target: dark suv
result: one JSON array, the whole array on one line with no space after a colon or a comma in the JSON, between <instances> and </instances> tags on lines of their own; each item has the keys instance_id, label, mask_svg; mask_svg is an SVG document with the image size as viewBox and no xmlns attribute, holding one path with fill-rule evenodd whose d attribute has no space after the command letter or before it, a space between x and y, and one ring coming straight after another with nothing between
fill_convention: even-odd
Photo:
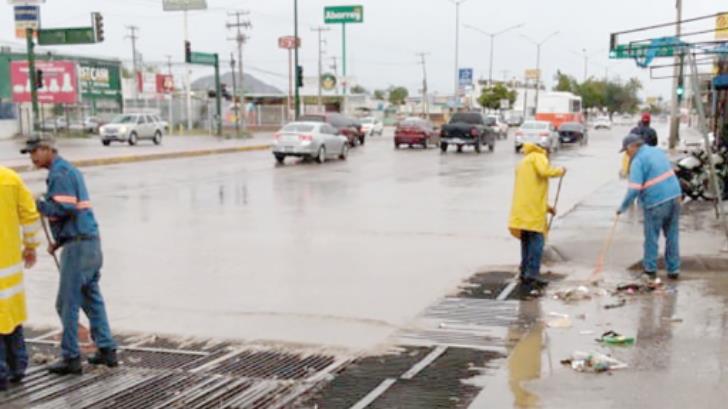
<instances>
[{"instance_id":1,"label":"dark suv","mask_svg":"<svg viewBox=\"0 0 728 409\"><path fill-rule=\"evenodd\" d=\"M327 113L325 114L309 114L301 116L297 121L310 122L324 122L329 124L334 127L338 131L340 135L345 136L348 140L351 147L355 146L357 142L361 145L365 145L365 133L360 122L354 118L338 113Z\"/></svg>"},{"instance_id":2,"label":"dark suv","mask_svg":"<svg viewBox=\"0 0 728 409\"><path fill-rule=\"evenodd\" d=\"M490 152L493 152L495 147L496 134L491 128L485 118L481 113L473 112L455 113L452 117L448 124L444 125L441 130L441 138L440 147L442 152L446 152L449 146L456 145L458 152L462 152L463 146L473 146L476 152L480 154L482 146L487 146Z\"/></svg>"}]
</instances>

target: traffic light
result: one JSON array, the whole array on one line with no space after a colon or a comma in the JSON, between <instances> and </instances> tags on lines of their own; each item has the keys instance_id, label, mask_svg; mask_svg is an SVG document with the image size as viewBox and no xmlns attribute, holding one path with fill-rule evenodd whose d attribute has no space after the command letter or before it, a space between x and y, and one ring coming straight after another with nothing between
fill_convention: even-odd
<instances>
[{"instance_id":1,"label":"traffic light","mask_svg":"<svg viewBox=\"0 0 728 409\"><path fill-rule=\"evenodd\" d=\"M296 86L300 88L301 87L303 87L303 74L303 66L297 66L296 69Z\"/></svg>"},{"instance_id":2,"label":"traffic light","mask_svg":"<svg viewBox=\"0 0 728 409\"><path fill-rule=\"evenodd\" d=\"M92 15L93 26L95 31L96 42L104 42L104 27L103 18L102 14L98 12L94 12Z\"/></svg>"},{"instance_id":3,"label":"traffic light","mask_svg":"<svg viewBox=\"0 0 728 409\"><path fill-rule=\"evenodd\" d=\"M680 76L678 79L678 84L676 89L677 99L678 97L678 102L681 102L683 97L684 97L685 92L684 81L684 77Z\"/></svg>"},{"instance_id":4,"label":"traffic light","mask_svg":"<svg viewBox=\"0 0 728 409\"><path fill-rule=\"evenodd\" d=\"M35 87L36 89L40 89L44 87L43 71L39 69L36 70L35 79Z\"/></svg>"},{"instance_id":5,"label":"traffic light","mask_svg":"<svg viewBox=\"0 0 728 409\"><path fill-rule=\"evenodd\" d=\"M187 63L191 63L191 56L192 54L191 45L190 41L185 41L185 62Z\"/></svg>"}]
</instances>

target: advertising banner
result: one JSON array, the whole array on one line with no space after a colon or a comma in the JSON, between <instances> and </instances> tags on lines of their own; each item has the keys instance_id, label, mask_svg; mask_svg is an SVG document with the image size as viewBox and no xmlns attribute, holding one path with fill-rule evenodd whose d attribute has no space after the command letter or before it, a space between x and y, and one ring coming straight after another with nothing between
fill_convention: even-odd
<instances>
[{"instance_id":1,"label":"advertising banner","mask_svg":"<svg viewBox=\"0 0 728 409\"><path fill-rule=\"evenodd\" d=\"M59 104L75 104L78 100L78 81L76 65L73 61L36 61L36 69L42 71L43 81L43 87L38 90L38 99L40 103ZM11 74L12 96L13 102L18 103L24 103L31 102L30 88L30 76L27 61L11 61Z\"/></svg>"}]
</instances>

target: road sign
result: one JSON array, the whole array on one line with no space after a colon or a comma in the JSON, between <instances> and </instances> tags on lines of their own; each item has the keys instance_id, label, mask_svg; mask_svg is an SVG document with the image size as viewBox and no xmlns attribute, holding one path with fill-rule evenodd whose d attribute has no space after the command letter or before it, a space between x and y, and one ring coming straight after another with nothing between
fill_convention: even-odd
<instances>
[{"instance_id":1,"label":"road sign","mask_svg":"<svg viewBox=\"0 0 728 409\"><path fill-rule=\"evenodd\" d=\"M537 80L540 78L540 74L541 74L539 69L526 69L525 72L525 78L528 80Z\"/></svg>"},{"instance_id":2,"label":"road sign","mask_svg":"<svg viewBox=\"0 0 728 409\"><path fill-rule=\"evenodd\" d=\"M728 13L719 14L716 18L716 24L715 39L719 40L723 40L728 39Z\"/></svg>"},{"instance_id":3,"label":"road sign","mask_svg":"<svg viewBox=\"0 0 728 409\"><path fill-rule=\"evenodd\" d=\"M89 44L96 43L96 34L93 27L82 27L78 28L42 29L38 31L38 45L62 45L85 44Z\"/></svg>"},{"instance_id":4,"label":"road sign","mask_svg":"<svg viewBox=\"0 0 728 409\"><path fill-rule=\"evenodd\" d=\"M45 3L45 0L8 0L8 3L12 5L39 5Z\"/></svg>"},{"instance_id":5,"label":"road sign","mask_svg":"<svg viewBox=\"0 0 728 409\"><path fill-rule=\"evenodd\" d=\"M36 31L39 27L40 16L40 7L35 5L16 5L14 9L16 37L24 40L26 36L26 29L30 28Z\"/></svg>"},{"instance_id":6,"label":"road sign","mask_svg":"<svg viewBox=\"0 0 728 409\"><path fill-rule=\"evenodd\" d=\"M473 69L471 68L461 68L459 71L459 85L461 88L474 85L473 84Z\"/></svg>"},{"instance_id":7,"label":"road sign","mask_svg":"<svg viewBox=\"0 0 728 409\"><path fill-rule=\"evenodd\" d=\"M218 62L218 55L212 53L194 52L194 50L191 54L190 64L208 65L215 66Z\"/></svg>"},{"instance_id":8,"label":"road sign","mask_svg":"<svg viewBox=\"0 0 728 409\"><path fill-rule=\"evenodd\" d=\"M203 10L207 9L207 4L206 0L163 0L163 11L175 11L198 10Z\"/></svg>"},{"instance_id":9,"label":"road sign","mask_svg":"<svg viewBox=\"0 0 728 409\"><path fill-rule=\"evenodd\" d=\"M38 102L43 103L66 104L73 104L77 102L78 98L78 83L76 67L75 63L71 61L36 61L35 68L43 72L43 87L38 90ZM12 98L14 103L24 103L31 102L31 90L29 70L27 61L11 61L11 70Z\"/></svg>"},{"instance_id":10,"label":"road sign","mask_svg":"<svg viewBox=\"0 0 728 409\"><path fill-rule=\"evenodd\" d=\"M673 45L665 45L653 46L649 44L623 44L621 45L617 45L615 49L610 52L610 58L613 59L640 58L646 58L649 52L652 48L655 52L654 57L673 57L675 53Z\"/></svg>"},{"instance_id":11,"label":"road sign","mask_svg":"<svg viewBox=\"0 0 728 409\"><path fill-rule=\"evenodd\" d=\"M293 36L283 36L278 39L278 42L279 48L284 49L295 49L296 47L296 42L297 44L299 49L301 46L301 38L299 37L297 42L295 37Z\"/></svg>"},{"instance_id":12,"label":"road sign","mask_svg":"<svg viewBox=\"0 0 728 409\"><path fill-rule=\"evenodd\" d=\"M326 24L338 24L359 23L363 23L363 5L355 5L353 6L329 6L324 8L324 19Z\"/></svg>"},{"instance_id":13,"label":"road sign","mask_svg":"<svg viewBox=\"0 0 728 409\"><path fill-rule=\"evenodd\" d=\"M337 79L335 75L328 73L321 75L320 81L322 89L326 91L331 91L335 89L337 84Z\"/></svg>"}]
</instances>

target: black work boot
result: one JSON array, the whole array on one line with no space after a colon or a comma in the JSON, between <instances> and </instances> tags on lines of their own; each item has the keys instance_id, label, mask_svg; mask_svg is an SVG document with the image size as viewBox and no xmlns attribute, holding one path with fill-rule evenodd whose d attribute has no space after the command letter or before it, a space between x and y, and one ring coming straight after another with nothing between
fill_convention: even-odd
<instances>
[{"instance_id":1,"label":"black work boot","mask_svg":"<svg viewBox=\"0 0 728 409\"><path fill-rule=\"evenodd\" d=\"M105 365L111 368L118 366L118 362L116 353L116 349L104 348L99 348L96 353L92 356L88 358L88 363L92 365Z\"/></svg>"},{"instance_id":2,"label":"black work boot","mask_svg":"<svg viewBox=\"0 0 728 409\"><path fill-rule=\"evenodd\" d=\"M643 276L649 279L654 281L657 277L657 273L656 272L644 271L643 274Z\"/></svg>"},{"instance_id":3,"label":"black work boot","mask_svg":"<svg viewBox=\"0 0 728 409\"><path fill-rule=\"evenodd\" d=\"M57 362L49 366L48 369L49 373L59 375L63 375L74 374L78 375L82 374L82 370L81 357L70 359L63 358Z\"/></svg>"}]
</instances>

